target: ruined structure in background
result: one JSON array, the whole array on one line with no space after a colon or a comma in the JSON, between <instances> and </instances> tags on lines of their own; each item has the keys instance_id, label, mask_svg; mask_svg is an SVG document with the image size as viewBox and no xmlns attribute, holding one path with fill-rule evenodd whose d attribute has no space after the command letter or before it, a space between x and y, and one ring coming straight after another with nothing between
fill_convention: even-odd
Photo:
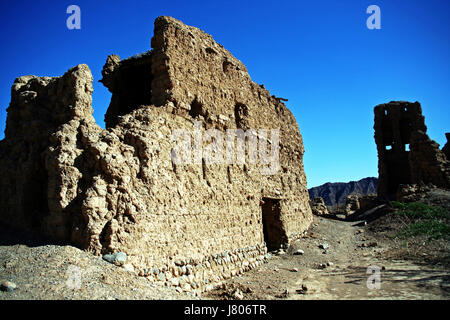
<instances>
[{"instance_id":1,"label":"ruined structure in background","mask_svg":"<svg viewBox=\"0 0 450 320\"><path fill-rule=\"evenodd\" d=\"M311 223L312 217L302 160L304 152L302 138L295 118L282 102L271 95L264 87L252 82L244 65L207 34L170 17L156 19L151 51L122 61L115 55L108 57L103 72L103 83L112 93L111 103L105 116L106 130L99 127L92 116L92 75L87 65L79 65L69 70L64 76L55 78L28 76L18 78L13 85L4 140L0 142L0 220L18 229L38 232L54 242L69 243L97 254L125 252L136 271L152 280L167 281L177 276L186 290L203 290L209 282L228 278L257 266L263 262L267 249L275 249L301 236ZM174 145L172 133L179 128L193 133L200 122L202 132L208 129L279 129L279 169L274 175L262 175L262 163L250 164L174 164L171 157Z\"/></svg>"},{"instance_id":2,"label":"ruined structure in background","mask_svg":"<svg viewBox=\"0 0 450 320\"><path fill-rule=\"evenodd\" d=\"M450 188L450 164L443 151L439 150L439 145L428 137L420 102L413 103L402 101L393 101L389 103L376 106L374 110L375 116L375 139L377 146L379 163L378 197L391 199L395 198L399 185L404 184L432 184L441 188Z\"/></svg>"},{"instance_id":3,"label":"ruined structure in background","mask_svg":"<svg viewBox=\"0 0 450 320\"><path fill-rule=\"evenodd\" d=\"M442 149L442 150L444 153L448 161L450 161L450 133L446 133L446 135L445 133L447 141L446 143Z\"/></svg>"},{"instance_id":4,"label":"ruined structure in background","mask_svg":"<svg viewBox=\"0 0 450 320\"><path fill-rule=\"evenodd\" d=\"M353 194L346 197L345 209L344 211L346 216L352 215L354 213L360 209L359 196L355 194Z\"/></svg>"},{"instance_id":5,"label":"ruined structure in background","mask_svg":"<svg viewBox=\"0 0 450 320\"><path fill-rule=\"evenodd\" d=\"M346 201L345 205L344 212L347 217L360 212L365 212L365 211L375 207L378 203L378 200L376 195L367 195L353 194L346 197Z\"/></svg>"},{"instance_id":6,"label":"ruined structure in background","mask_svg":"<svg viewBox=\"0 0 450 320\"><path fill-rule=\"evenodd\" d=\"M328 215L329 213L328 209L323 199L324 198L318 197L310 201L311 208L314 215L322 216L323 215Z\"/></svg>"}]
</instances>

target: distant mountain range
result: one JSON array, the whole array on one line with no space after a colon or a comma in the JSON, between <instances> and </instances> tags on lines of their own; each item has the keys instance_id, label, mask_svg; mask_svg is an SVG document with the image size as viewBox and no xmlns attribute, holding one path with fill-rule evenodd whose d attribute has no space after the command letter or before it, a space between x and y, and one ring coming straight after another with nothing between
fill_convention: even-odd
<instances>
[{"instance_id":1,"label":"distant mountain range","mask_svg":"<svg viewBox=\"0 0 450 320\"><path fill-rule=\"evenodd\" d=\"M377 194L377 185L378 179L374 177L369 177L356 181L351 181L347 183L340 182L336 183L326 183L320 186L309 189L309 195L311 200L317 197L321 197L324 201L327 206L334 206L337 204L345 204L346 197L351 194L362 194L360 195Z\"/></svg>"}]
</instances>

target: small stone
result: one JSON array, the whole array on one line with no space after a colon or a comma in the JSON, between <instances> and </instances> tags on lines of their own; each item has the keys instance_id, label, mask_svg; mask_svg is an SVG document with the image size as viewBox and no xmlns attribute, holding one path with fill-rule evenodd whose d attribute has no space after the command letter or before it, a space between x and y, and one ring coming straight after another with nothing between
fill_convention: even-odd
<instances>
[{"instance_id":1,"label":"small stone","mask_svg":"<svg viewBox=\"0 0 450 320\"><path fill-rule=\"evenodd\" d=\"M212 284L208 284L205 288L205 291L210 291L214 289L214 286Z\"/></svg>"},{"instance_id":2,"label":"small stone","mask_svg":"<svg viewBox=\"0 0 450 320\"><path fill-rule=\"evenodd\" d=\"M125 264L127 260L127 255L123 252L119 252L118 254L117 252L114 262L114 264L120 266L125 265Z\"/></svg>"},{"instance_id":3,"label":"small stone","mask_svg":"<svg viewBox=\"0 0 450 320\"><path fill-rule=\"evenodd\" d=\"M327 262L327 266L332 266L335 264L332 262Z\"/></svg>"},{"instance_id":4,"label":"small stone","mask_svg":"<svg viewBox=\"0 0 450 320\"><path fill-rule=\"evenodd\" d=\"M304 251L300 249L299 249L295 251L294 254L295 255L303 255L304 253Z\"/></svg>"},{"instance_id":5,"label":"small stone","mask_svg":"<svg viewBox=\"0 0 450 320\"><path fill-rule=\"evenodd\" d=\"M188 292L190 292L192 289L191 285L188 283L184 283L182 287L183 291Z\"/></svg>"},{"instance_id":6,"label":"small stone","mask_svg":"<svg viewBox=\"0 0 450 320\"><path fill-rule=\"evenodd\" d=\"M237 300L242 300L244 297L243 293L240 291L242 290L236 289L233 293L232 295L234 299L235 298Z\"/></svg>"},{"instance_id":7,"label":"small stone","mask_svg":"<svg viewBox=\"0 0 450 320\"><path fill-rule=\"evenodd\" d=\"M330 247L329 246L327 243L323 243L319 245L319 248L322 249L326 250Z\"/></svg>"},{"instance_id":8,"label":"small stone","mask_svg":"<svg viewBox=\"0 0 450 320\"><path fill-rule=\"evenodd\" d=\"M319 268L324 269L327 267L327 264L321 263L319 264Z\"/></svg>"},{"instance_id":9,"label":"small stone","mask_svg":"<svg viewBox=\"0 0 450 320\"><path fill-rule=\"evenodd\" d=\"M132 264L128 263L129 264L126 264L122 267L126 270L124 271L130 272L134 272L134 266Z\"/></svg>"},{"instance_id":10,"label":"small stone","mask_svg":"<svg viewBox=\"0 0 450 320\"><path fill-rule=\"evenodd\" d=\"M110 263L114 263L115 257L115 255L113 254L105 254L104 256L103 254L103 259L108 262Z\"/></svg>"},{"instance_id":11,"label":"small stone","mask_svg":"<svg viewBox=\"0 0 450 320\"><path fill-rule=\"evenodd\" d=\"M177 278L172 278L170 282L171 284L172 285L178 287L179 287L180 283L179 279Z\"/></svg>"},{"instance_id":12,"label":"small stone","mask_svg":"<svg viewBox=\"0 0 450 320\"><path fill-rule=\"evenodd\" d=\"M158 275L158 280L161 281L165 281L166 279L166 277L164 273L162 272L161 271Z\"/></svg>"},{"instance_id":13,"label":"small stone","mask_svg":"<svg viewBox=\"0 0 450 320\"><path fill-rule=\"evenodd\" d=\"M186 267L186 272L189 276L190 275L193 273L193 267L189 265Z\"/></svg>"},{"instance_id":14,"label":"small stone","mask_svg":"<svg viewBox=\"0 0 450 320\"><path fill-rule=\"evenodd\" d=\"M183 275L187 273L187 269L186 266L182 266L181 269L181 274Z\"/></svg>"},{"instance_id":15,"label":"small stone","mask_svg":"<svg viewBox=\"0 0 450 320\"><path fill-rule=\"evenodd\" d=\"M294 272L298 272L298 268L293 268L288 271Z\"/></svg>"},{"instance_id":16,"label":"small stone","mask_svg":"<svg viewBox=\"0 0 450 320\"><path fill-rule=\"evenodd\" d=\"M124 266L127 260L127 256L125 253L121 252L120 252L116 254L107 254L103 255L103 259L108 262L114 264L118 266Z\"/></svg>"},{"instance_id":17,"label":"small stone","mask_svg":"<svg viewBox=\"0 0 450 320\"><path fill-rule=\"evenodd\" d=\"M300 294L304 294L306 293L308 289L306 285L302 285L301 289L297 289L296 292L296 293Z\"/></svg>"},{"instance_id":18,"label":"small stone","mask_svg":"<svg viewBox=\"0 0 450 320\"><path fill-rule=\"evenodd\" d=\"M180 287L181 286L185 283L188 282L188 277L184 275L178 278L180 283Z\"/></svg>"},{"instance_id":19,"label":"small stone","mask_svg":"<svg viewBox=\"0 0 450 320\"><path fill-rule=\"evenodd\" d=\"M175 263L176 266L182 266L183 264L184 263L180 260L176 260Z\"/></svg>"},{"instance_id":20,"label":"small stone","mask_svg":"<svg viewBox=\"0 0 450 320\"><path fill-rule=\"evenodd\" d=\"M182 293L183 291L184 290L180 287L177 287L176 290L178 293Z\"/></svg>"},{"instance_id":21,"label":"small stone","mask_svg":"<svg viewBox=\"0 0 450 320\"><path fill-rule=\"evenodd\" d=\"M17 287L18 286L14 283L10 281L3 281L0 286L0 288L2 291L9 292L14 291Z\"/></svg>"}]
</instances>

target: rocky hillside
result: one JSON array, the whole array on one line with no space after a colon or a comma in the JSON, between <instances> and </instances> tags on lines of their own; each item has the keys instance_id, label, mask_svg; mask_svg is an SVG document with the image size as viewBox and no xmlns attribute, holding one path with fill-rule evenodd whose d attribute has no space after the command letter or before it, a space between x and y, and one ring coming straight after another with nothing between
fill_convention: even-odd
<instances>
[{"instance_id":1,"label":"rocky hillside","mask_svg":"<svg viewBox=\"0 0 450 320\"><path fill-rule=\"evenodd\" d=\"M334 206L338 204L345 204L345 200L348 195L353 194L362 194L360 195L375 194L377 191L377 178L373 177L369 177L356 181L351 181L347 183L340 182L336 183L326 183L320 186L309 189L309 195L311 199L318 197L323 198L326 205L329 206Z\"/></svg>"}]
</instances>

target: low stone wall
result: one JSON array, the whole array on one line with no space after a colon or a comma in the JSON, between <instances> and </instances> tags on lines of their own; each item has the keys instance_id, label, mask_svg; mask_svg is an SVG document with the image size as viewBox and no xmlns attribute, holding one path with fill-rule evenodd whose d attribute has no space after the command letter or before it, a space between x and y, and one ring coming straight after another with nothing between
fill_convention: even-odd
<instances>
[{"instance_id":1,"label":"low stone wall","mask_svg":"<svg viewBox=\"0 0 450 320\"><path fill-rule=\"evenodd\" d=\"M232 277L258 267L267 261L269 255L265 243L244 248L236 249L208 256L201 259L188 259L172 260L159 268L147 268L139 270L138 274L145 277L152 282L156 282L170 286L179 287L184 291L206 291L212 289L214 285Z\"/></svg>"}]
</instances>

